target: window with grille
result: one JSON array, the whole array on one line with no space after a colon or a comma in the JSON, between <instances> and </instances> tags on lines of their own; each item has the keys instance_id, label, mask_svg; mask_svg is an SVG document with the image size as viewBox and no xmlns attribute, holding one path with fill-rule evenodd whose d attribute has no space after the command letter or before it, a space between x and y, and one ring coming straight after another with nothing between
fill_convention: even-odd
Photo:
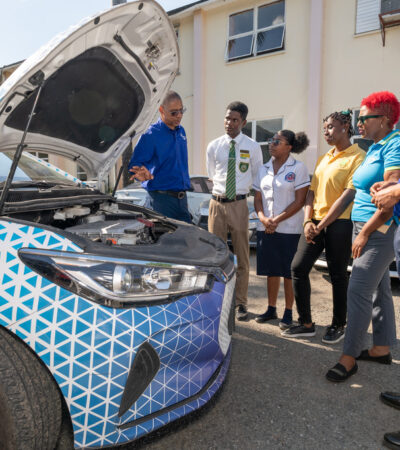
<instances>
[{"instance_id":1,"label":"window with grille","mask_svg":"<svg viewBox=\"0 0 400 450\"><path fill-rule=\"evenodd\" d=\"M400 0L357 0L356 27L356 34L362 33L370 31L376 30L380 29L379 14L386 14L392 11L400 9Z\"/></svg>"},{"instance_id":2,"label":"window with grille","mask_svg":"<svg viewBox=\"0 0 400 450\"><path fill-rule=\"evenodd\" d=\"M273 118L275 119L258 120L248 121L246 125L242 130L243 133L256 141L260 144L262 150L263 158L263 163L267 162L270 158L268 140L272 138L277 132L281 130L283 126L283 122L282 118Z\"/></svg>"},{"instance_id":3,"label":"window with grille","mask_svg":"<svg viewBox=\"0 0 400 450\"><path fill-rule=\"evenodd\" d=\"M49 162L49 155L47 153L38 151L29 151L29 153L40 159L45 160L43 161Z\"/></svg>"},{"instance_id":4,"label":"window with grille","mask_svg":"<svg viewBox=\"0 0 400 450\"><path fill-rule=\"evenodd\" d=\"M282 0L236 13L229 16L228 37L226 52L226 60L229 61L246 58L284 49L285 19L285 2Z\"/></svg>"}]
</instances>

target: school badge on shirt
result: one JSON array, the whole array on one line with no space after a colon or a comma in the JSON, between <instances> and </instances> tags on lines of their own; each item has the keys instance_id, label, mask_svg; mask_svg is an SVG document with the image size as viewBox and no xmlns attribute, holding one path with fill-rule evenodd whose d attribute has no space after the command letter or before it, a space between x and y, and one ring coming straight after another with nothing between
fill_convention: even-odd
<instances>
[{"instance_id":1,"label":"school badge on shirt","mask_svg":"<svg viewBox=\"0 0 400 450\"><path fill-rule=\"evenodd\" d=\"M285 176L285 181L292 182L296 181L295 180L295 176L296 177L294 172L288 172Z\"/></svg>"},{"instance_id":2,"label":"school badge on shirt","mask_svg":"<svg viewBox=\"0 0 400 450\"><path fill-rule=\"evenodd\" d=\"M239 170L243 173L244 173L248 170L249 166L249 162L250 154L249 150L240 150L240 155Z\"/></svg>"}]
</instances>

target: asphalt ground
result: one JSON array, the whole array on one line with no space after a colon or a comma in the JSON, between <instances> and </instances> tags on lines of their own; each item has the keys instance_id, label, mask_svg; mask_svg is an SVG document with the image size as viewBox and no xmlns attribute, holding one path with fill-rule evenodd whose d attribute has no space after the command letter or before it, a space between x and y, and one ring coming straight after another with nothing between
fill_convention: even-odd
<instances>
[{"instance_id":1,"label":"asphalt ground","mask_svg":"<svg viewBox=\"0 0 400 450\"><path fill-rule=\"evenodd\" d=\"M341 353L343 341L334 345L325 345L321 341L325 328L330 324L332 311L331 288L327 272L314 270L311 274L312 288L312 310L317 332L316 337L300 339L289 339L281 337L278 320L259 325L253 318L266 310L266 278L255 276L255 252L252 250L249 295L249 321L237 323L233 338L233 351L230 371L225 383L214 402L186 419L136 443L123 447L127 449L145 448L150 449L308 449L381 449L383 433L400 430L400 412L380 402L379 393L384 390L400 391L400 347L393 349L393 363L389 366L360 361L358 372L345 383L335 384L325 380L325 372L336 363ZM397 280L392 282L397 324L400 325L400 285ZM278 317L284 310L283 289L280 290L278 305Z\"/></svg>"}]
</instances>

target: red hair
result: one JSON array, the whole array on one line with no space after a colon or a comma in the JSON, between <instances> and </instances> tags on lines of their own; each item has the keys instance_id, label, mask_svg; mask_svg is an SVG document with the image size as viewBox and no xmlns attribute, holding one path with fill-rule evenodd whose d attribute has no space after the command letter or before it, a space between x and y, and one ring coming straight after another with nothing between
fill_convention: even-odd
<instances>
[{"instance_id":1,"label":"red hair","mask_svg":"<svg viewBox=\"0 0 400 450\"><path fill-rule=\"evenodd\" d=\"M389 119L390 125L393 126L398 122L400 115L400 106L399 102L394 94L390 92L386 91L382 91L373 93L363 99L360 106L366 106L367 108L385 116Z\"/></svg>"}]
</instances>

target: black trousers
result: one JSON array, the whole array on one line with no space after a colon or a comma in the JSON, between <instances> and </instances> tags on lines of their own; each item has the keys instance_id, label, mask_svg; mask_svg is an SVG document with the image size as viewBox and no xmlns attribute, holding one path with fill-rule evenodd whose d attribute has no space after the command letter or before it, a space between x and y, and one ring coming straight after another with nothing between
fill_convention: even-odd
<instances>
[{"instance_id":1,"label":"black trousers","mask_svg":"<svg viewBox=\"0 0 400 450\"><path fill-rule=\"evenodd\" d=\"M291 268L295 299L299 316L299 323L312 323L310 302L311 288L309 274L314 264L324 249L332 285L333 301L333 315L332 324L338 326L342 326L346 325L348 276L347 269L351 253L352 239L352 223L350 219L337 219L317 236L314 239L315 244L307 243L303 232L300 238L297 251L292 262ZM318 220L313 222L318 225Z\"/></svg>"}]
</instances>

